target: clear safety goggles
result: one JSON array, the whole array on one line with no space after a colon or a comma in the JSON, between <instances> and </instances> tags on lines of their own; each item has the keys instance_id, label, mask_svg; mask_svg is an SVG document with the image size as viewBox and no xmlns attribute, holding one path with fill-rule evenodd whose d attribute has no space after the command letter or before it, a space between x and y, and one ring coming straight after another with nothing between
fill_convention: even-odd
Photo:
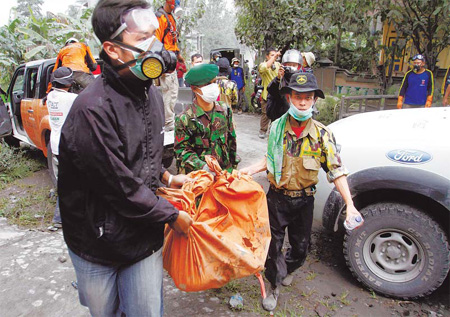
<instances>
[{"instance_id":1,"label":"clear safety goggles","mask_svg":"<svg viewBox=\"0 0 450 317\"><path fill-rule=\"evenodd\" d=\"M150 8L134 8L121 14L121 26L111 35L110 40L115 38L124 31L131 34L145 34L150 30L154 30L158 29L159 25L158 21L152 9Z\"/></svg>"}]
</instances>

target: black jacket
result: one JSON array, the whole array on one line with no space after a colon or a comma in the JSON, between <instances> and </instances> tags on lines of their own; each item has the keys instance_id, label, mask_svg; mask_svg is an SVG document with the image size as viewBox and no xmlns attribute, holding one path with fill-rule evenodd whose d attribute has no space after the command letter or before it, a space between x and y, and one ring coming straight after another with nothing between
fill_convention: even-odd
<instances>
[{"instance_id":1,"label":"black jacket","mask_svg":"<svg viewBox=\"0 0 450 317\"><path fill-rule=\"evenodd\" d=\"M280 80L276 76L271 82L267 88L268 92L267 104L266 109L266 114L268 118L272 121L274 121L280 117L289 110L289 104L284 96L281 95L280 92L281 87L287 86L288 79L283 78L280 87Z\"/></svg>"},{"instance_id":2,"label":"black jacket","mask_svg":"<svg viewBox=\"0 0 450 317\"><path fill-rule=\"evenodd\" d=\"M76 99L62 129L59 151L58 191L59 195L64 237L69 248L77 255L89 261L105 265L120 264L130 264L145 258L162 247L164 224L175 220L179 212L166 200L155 195L159 180L164 170L162 166L164 110L162 98L159 92L150 82L146 83L136 79L124 81L110 66L105 64L103 74L88 86Z\"/></svg>"}]
</instances>

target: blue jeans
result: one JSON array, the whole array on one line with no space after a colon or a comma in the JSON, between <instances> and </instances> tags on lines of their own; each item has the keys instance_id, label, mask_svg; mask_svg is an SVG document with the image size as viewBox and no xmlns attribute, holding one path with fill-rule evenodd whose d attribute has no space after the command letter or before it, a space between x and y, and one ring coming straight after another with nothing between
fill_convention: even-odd
<instances>
[{"instance_id":1,"label":"blue jeans","mask_svg":"<svg viewBox=\"0 0 450 317\"><path fill-rule=\"evenodd\" d=\"M59 195L57 198L54 214L52 221L52 223L61 224L61 218L59 204Z\"/></svg>"},{"instance_id":2,"label":"blue jeans","mask_svg":"<svg viewBox=\"0 0 450 317\"><path fill-rule=\"evenodd\" d=\"M88 307L92 316L120 316L123 312L127 317L138 316L163 316L163 271L162 248L150 256L138 262L128 266L107 266L93 263L83 259L76 255L69 249L69 253L76 273L80 303L84 306Z\"/></svg>"}]
</instances>

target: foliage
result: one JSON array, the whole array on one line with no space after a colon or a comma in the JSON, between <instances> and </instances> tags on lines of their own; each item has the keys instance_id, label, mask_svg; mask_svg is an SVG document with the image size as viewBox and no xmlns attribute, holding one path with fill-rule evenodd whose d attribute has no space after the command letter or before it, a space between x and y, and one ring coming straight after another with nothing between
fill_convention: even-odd
<instances>
[{"instance_id":1,"label":"foliage","mask_svg":"<svg viewBox=\"0 0 450 317\"><path fill-rule=\"evenodd\" d=\"M324 125L328 125L337 120L337 115L339 108L340 102L340 98L330 95L326 95L326 99L320 99L316 102L316 106L320 113L313 118L316 120L324 124Z\"/></svg>"},{"instance_id":2,"label":"foliage","mask_svg":"<svg viewBox=\"0 0 450 317\"><path fill-rule=\"evenodd\" d=\"M313 51L319 57L327 57L331 59L339 66L344 66L354 71L373 69L374 61L377 57L374 38L376 34L371 28L373 17L370 16L370 10L373 0L307 0L298 5L297 1L289 0L278 0L274 1L262 0L236 0L238 11L237 25L235 30L240 42L259 50L274 47L283 51L289 48L298 48L304 51ZM348 54L341 58L344 49Z\"/></svg>"},{"instance_id":3,"label":"foliage","mask_svg":"<svg viewBox=\"0 0 450 317\"><path fill-rule=\"evenodd\" d=\"M41 170L45 165L40 162L35 160L31 160L29 156L25 151L18 149L12 148L6 144L2 139L0 142L0 189L4 188L8 184L14 180L26 177L37 170Z\"/></svg>"},{"instance_id":4,"label":"foliage","mask_svg":"<svg viewBox=\"0 0 450 317\"><path fill-rule=\"evenodd\" d=\"M41 6L44 2L44 0L17 0L17 7L15 8L18 15L27 17L30 16L30 13L33 12L35 16L42 16L41 11Z\"/></svg>"},{"instance_id":5,"label":"foliage","mask_svg":"<svg viewBox=\"0 0 450 317\"><path fill-rule=\"evenodd\" d=\"M64 44L67 38L75 36L81 40L93 39L91 28L90 17L92 13L92 9L83 8L72 12L71 16L65 15L56 15L44 17L35 15L33 11L29 11L30 15L17 18L0 28L0 85L5 90L16 67L21 64L28 61L46 58L55 58L59 50Z\"/></svg>"},{"instance_id":6,"label":"foliage","mask_svg":"<svg viewBox=\"0 0 450 317\"><path fill-rule=\"evenodd\" d=\"M301 7L295 0L235 0L237 7L237 23L235 31L238 38L241 42L258 50L264 50L270 47L276 47L280 48L293 46L302 47L307 43L317 38L317 34L321 33L316 23L311 23L316 15L315 5L315 1L309 0L303 1Z\"/></svg>"},{"instance_id":7,"label":"foliage","mask_svg":"<svg viewBox=\"0 0 450 317\"><path fill-rule=\"evenodd\" d=\"M385 19L394 26L399 37L404 39L404 43L412 39L415 50L420 53L425 55L426 61L429 69L435 73L437 58L439 54L442 50L450 45L450 0L444 0L427 1L419 0L401 0L397 1L383 0L376 0L377 7L383 20Z\"/></svg>"}]
</instances>

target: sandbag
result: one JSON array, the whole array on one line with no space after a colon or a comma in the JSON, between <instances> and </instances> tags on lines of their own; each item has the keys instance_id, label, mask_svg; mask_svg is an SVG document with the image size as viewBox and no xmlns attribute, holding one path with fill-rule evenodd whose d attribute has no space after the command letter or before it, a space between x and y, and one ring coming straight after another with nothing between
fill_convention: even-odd
<instances>
[{"instance_id":1,"label":"sandbag","mask_svg":"<svg viewBox=\"0 0 450 317\"><path fill-rule=\"evenodd\" d=\"M181 189L159 188L157 194L169 200L177 209L187 211L194 220L187 237L179 234L167 226L165 230L165 241L163 251L163 257L164 267L170 275L179 289L190 292L222 287L230 281L248 276L263 270L270 242L270 230L266 197L262 187L249 176L245 175L240 176L235 169L232 173L222 171L217 161L212 156L207 156L206 160L210 170L216 173L215 177L203 170L191 172L187 175L197 180L193 182L185 183Z\"/></svg>"}]
</instances>

